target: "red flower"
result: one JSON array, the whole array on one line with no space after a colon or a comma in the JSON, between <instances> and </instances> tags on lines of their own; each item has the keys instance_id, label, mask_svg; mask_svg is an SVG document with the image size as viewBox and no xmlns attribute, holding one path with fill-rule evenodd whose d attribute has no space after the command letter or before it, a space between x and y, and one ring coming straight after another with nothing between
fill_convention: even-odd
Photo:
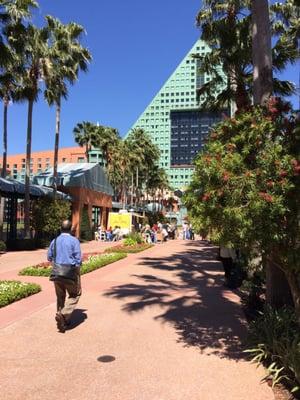
<instances>
[{"instance_id":1,"label":"red flower","mask_svg":"<svg viewBox=\"0 0 300 400\"><path fill-rule=\"evenodd\" d=\"M268 181L267 183L267 187L272 188L274 185L275 184L274 181Z\"/></svg>"},{"instance_id":2,"label":"red flower","mask_svg":"<svg viewBox=\"0 0 300 400\"><path fill-rule=\"evenodd\" d=\"M202 198L203 201L208 201L210 199L211 195L208 193L206 194L204 194Z\"/></svg>"},{"instance_id":3,"label":"red flower","mask_svg":"<svg viewBox=\"0 0 300 400\"><path fill-rule=\"evenodd\" d=\"M229 180L229 176L228 172L224 172L222 178L224 182L227 182Z\"/></svg>"},{"instance_id":4,"label":"red flower","mask_svg":"<svg viewBox=\"0 0 300 400\"><path fill-rule=\"evenodd\" d=\"M288 175L288 172L284 170L280 170L279 173L280 177L284 177Z\"/></svg>"},{"instance_id":5,"label":"red flower","mask_svg":"<svg viewBox=\"0 0 300 400\"><path fill-rule=\"evenodd\" d=\"M273 202L273 197L269 194L265 192L259 192L259 196L264 200L271 203Z\"/></svg>"}]
</instances>

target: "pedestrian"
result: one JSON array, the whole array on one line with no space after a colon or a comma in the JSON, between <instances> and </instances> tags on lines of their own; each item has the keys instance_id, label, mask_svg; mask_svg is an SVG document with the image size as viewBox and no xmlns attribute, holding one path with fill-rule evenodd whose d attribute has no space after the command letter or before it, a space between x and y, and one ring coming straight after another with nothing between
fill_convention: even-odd
<instances>
[{"instance_id":1,"label":"pedestrian","mask_svg":"<svg viewBox=\"0 0 300 400\"><path fill-rule=\"evenodd\" d=\"M79 240L71 234L72 230L72 223L68 220L62 221L61 230L61 234L51 242L48 252L48 260L51 261L53 266L50 278L54 283L57 301L57 312L55 318L57 323L57 327L60 332L65 332L68 325L70 325L71 316L78 302L81 295L80 267L81 265L81 252ZM66 294L68 294L68 298L66 300Z\"/></svg>"},{"instance_id":2,"label":"pedestrian","mask_svg":"<svg viewBox=\"0 0 300 400\"><path fill-rule=\"evenodd\" d=\"M236 252L233 248L222 246L220 246L220 258L222 262L224 270L225 276L224 286L230 287L232 282L231 283L232 274L234 266L234 262L236 261L237 256Z\"/></svg>"},{"instance_id":3,"label":"pedestrian","mask_svg":"<svg viewBox=\"0 0 300 400\"><path fill-rule=\"evenodd\" d=\"M192 224L190 224L189 229L189 234L190 240L194 240L195 238L194 230L193 229Z\"/></svg>"},{"instance_id":4,"label":"pedestrian","mask_svg":"<svg viewBox=\"0 0 300 400\"><path fill-rule=\"evenodd\" d=\"M183 224L183 240L188 239L187 237L188 229L188 223L185 221Z\"/></svg>"}]
</instances>

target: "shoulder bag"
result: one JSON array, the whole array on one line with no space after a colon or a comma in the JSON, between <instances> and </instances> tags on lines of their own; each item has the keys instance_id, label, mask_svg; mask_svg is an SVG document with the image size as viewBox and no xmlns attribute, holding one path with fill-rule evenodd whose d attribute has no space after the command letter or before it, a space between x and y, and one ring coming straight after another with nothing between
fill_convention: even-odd
<instances>
[{"instance_id":1,"label":"shoulder bag","mask_svg":"<svg viewBox=\"0 0 300 400\"><path fill-rule=\"evenodd\" d=\"M69 280L76 281L77 279L78 274L75 266L64 264L60 264L56 263L56 254L57 252L56 247L56 243L57 237L54 241L53 257L52 266L52 270L49 278L51 281L62 280Z\"/></svg>"}]
</instances>

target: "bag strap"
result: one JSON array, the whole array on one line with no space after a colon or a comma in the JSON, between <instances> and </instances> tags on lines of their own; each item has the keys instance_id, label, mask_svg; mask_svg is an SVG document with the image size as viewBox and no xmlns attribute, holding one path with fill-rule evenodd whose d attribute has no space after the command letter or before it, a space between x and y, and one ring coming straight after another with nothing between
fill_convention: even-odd
<instances>
[{"instance_id":1,"label":"bag strap","mask_svg":"<svg viewBox=\"0 0 300 400\"><path fill-rule=\"evenodd\" d=\"M56 262L56 256L57 252L56 243L57 238L54 239L53 255L53 260L55 264Z\"/></svg>"}]
</instances>

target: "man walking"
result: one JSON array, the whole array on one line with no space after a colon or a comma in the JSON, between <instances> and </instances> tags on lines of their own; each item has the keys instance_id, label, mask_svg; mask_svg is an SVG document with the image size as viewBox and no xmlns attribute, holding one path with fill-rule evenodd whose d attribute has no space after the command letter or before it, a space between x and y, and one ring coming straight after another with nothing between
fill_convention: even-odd
<instances>
[{"instance_id":1,"label":"man walking","mask_svg":"<svg viewBox=\"0 0 300 400\"><path fill-rule=\"evenodd\" d=\"M72 271L73 278L69 279L60 274L53 277L57 300L57 312L55 318L59 332L65 332L66 328L70 323L71 315L77 304L81 295L80 269L81 263L81 252L79 240L71 235L72 225L69 220L64 220L61 226L61 234L51 242L48 252L48 260L55 264L55 268L59 271L67 268ZM68 294L68 298L66 300L66 294Z\"/></svg>"}]
</instances>

